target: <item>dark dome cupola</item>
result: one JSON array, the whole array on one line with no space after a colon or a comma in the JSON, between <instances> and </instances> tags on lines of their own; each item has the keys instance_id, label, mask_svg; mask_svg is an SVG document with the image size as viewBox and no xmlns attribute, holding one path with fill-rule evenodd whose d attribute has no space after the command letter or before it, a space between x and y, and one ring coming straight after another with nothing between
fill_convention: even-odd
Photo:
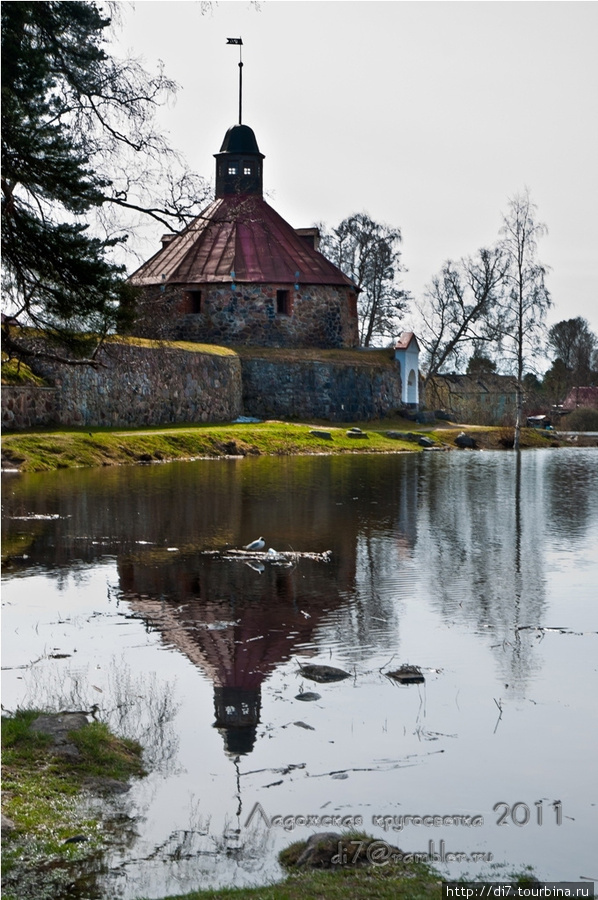
<instances>
[{"instance_id":1,"label":"dark dome cupola","mask_svg":"<svg viewBox=\"0 0 598 900\"><path fill-rule=\"evenodd\" d=\"M235 194L251 194L263 197L263 168L262 161L265 157L259 150L254 132L249 126L242 124L237 124L228 129L225 136L219 153L215 154L216 162L216 199Z\"/></svg>"}]
</instances>

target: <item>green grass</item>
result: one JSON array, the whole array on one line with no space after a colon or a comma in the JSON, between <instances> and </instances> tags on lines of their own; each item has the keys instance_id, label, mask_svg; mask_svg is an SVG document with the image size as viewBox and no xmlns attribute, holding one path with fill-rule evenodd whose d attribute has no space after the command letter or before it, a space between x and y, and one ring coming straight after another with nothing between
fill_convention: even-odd
<instances>
[{"instance_id":1,"label":"green grass","mask_svg":"<svg viewBox=\"0 0 598 900\"><path fill-rule=\"evenodd\" d=\"M105 723L99 722L92 722L87 727L73 733L72 741L81 753L82 761L79 767L79 773L85 777L92 776L107 777L119 780L125 780L133 776L139 776L145 774L141 761L141 748L137 742L124 738L118 738L112 734Z\"/></svg>"},{"instance_id":2,"label":"green grass","mask_svg":"<svg viewBox=\"0 0 598 900\"><path fill-rule=\"evenodd\" d=\"M340 869L336 871L310 871L290 876L284 883L254 888L236 888L199 891L184 895L173 895L163 900L246 900L349 900L425 900L439 900L441 893L440 876L435 876L428 870L415 871L408 875L398 873L390 866L367 870L359 869Z\"/></svg>"},{"instance_id":3,"label":"green grass","mask_svg":"<svg viewBox=\"0 0 598 900\"><path fill-rule=\"evenodd\" d=\"M7 765L12 762L37 759L36 753L47 747L51 741L50 737L41 733L31 731L30 727L35 718L40 714L38 710L20 710L13 716L2 716L2 740L3 764Z\"/></svg>"},{"instance_id":4,"label":"green grass","mask_svg":"<svg viewBox=\"0 0 598 900\"><path fill-rule=\"evenodd\" d=\"M2 438L2 450L5 461L25 471L41 471L78 466L85 467L232 455L285 455L358 452L391 452L419 449L417 444L393 440L383 434L393 426L385 422L374 428L363 426L368 433L368 439L353 439L346 436L347 426L314 425L276 422L265 422L258 424L218 424L158 427L149 429L106 429L46 431L6 434ZM310 435L313 427L331 432L332 440Z\"/></svg>"},{"instance_id":5,"label":"green grass","mask_svg":"<svg viewBox=\"0 0 598 900\"><path fill-rule=\"evenodd\" d=\"M40 869L51 863L57 870L57 878L64 874L63 865L95 854L104 843L101 819L86 812L82 803L82 792L90 778L98 778L124 780L145 774L141 760L141 747L134 742L115 737L103 723L94 722L68 736L80 751L80 759L66 759L54 753L50 737L31 731L30 725L41 712L34 710L19 710L14 715L2 717L2 812L12 820L15 827L3 841L2 869L7 897L36 897L24 885L39 883ZM82 832L88 840L80 843L64 843L69 838Z\"/></svg>"},{"instance_id":6,"label":"green grass","mask_svg":"<svg viewBox=\"0 0 598 900\"><path fill-rule=\"evenodd\" d=\"M356 423L334 424L315 420L310 423L271 421L253 424L164 425L150 428L122 429L98 428L41 429L2 435L3 464L18 467L22 472L47 471L62 468L120 465L232 455L304 455L358 453L392 453L422 450L416 442L390 439L386 435L386 431L410 432L428 436L440 447L454 448L457 435L464 430L478 440L478 445L485 449L505 449L514 429L474 426L421 426L403 419L397 418L358 423L368 437L363 439L347 438L347 429ZM559 442L555 435L530 428L522 430L521 448L545 447ZM332 440L309 434L312 429L330 432Z\"/></svg>"},{"instance_id":7,"label":"green grass","mask_svg":"<svg viewBox=\"0 0 598 900\"><path fill-rule=\"evenodd\" d=\"M1 384L22 386L27 384L40 386L47 385L44 379L34 374L26 363L13 359L9 359L7 354L2 352L1 377Z\"/></svg>"}]
</instances>

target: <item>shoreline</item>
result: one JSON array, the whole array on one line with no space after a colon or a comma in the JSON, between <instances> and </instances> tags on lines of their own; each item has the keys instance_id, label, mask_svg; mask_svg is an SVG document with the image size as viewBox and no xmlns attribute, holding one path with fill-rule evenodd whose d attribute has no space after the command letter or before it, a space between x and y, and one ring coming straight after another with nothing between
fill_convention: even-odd
<instances>
[{"instance_id":1,"label":"shoreline","mask_svg":"<svg viewBox=\"0 0 598 900\"><path fill-rule=\"evenodd\" d=\"M256 423L219 423L167 426L154 428L48 429L2 434L2 473L50 472L57 469L122 465L147 465L177 461L242 458L250 456L335 455L373 453L436 452L462 450L455 441L461 434L474 440L475 445L466 451L512 449L512 427L463 425L442 422L429 425L419 425L404 419L395 418L371 422L336 424L317 422L286 422L275 420ZM597 435L567 434L524 428L521 433L521 449L598 446Z\"/></svg>"}]
</instances>

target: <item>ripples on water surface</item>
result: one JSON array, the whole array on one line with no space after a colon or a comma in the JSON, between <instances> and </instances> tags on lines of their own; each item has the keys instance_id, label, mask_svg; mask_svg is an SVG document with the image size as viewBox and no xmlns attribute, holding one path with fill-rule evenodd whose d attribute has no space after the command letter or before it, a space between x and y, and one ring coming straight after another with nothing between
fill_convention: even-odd
<instances>
[{"instance_id":1,"label":"ripples on water surface","mask_svg":"<svg viewBox=\"0 0 598 900\"><path fill-rule=\"evenodd\" d=\"M3 521L4 706L12 710L19 704L100 705L114 727L142 739L153 771L120 801L135 823L126 846L110 851L98 888L105 898L157 897L202 886L261 882L281 877L275 854L284 845L319 828L265 825L264 816L362 816L364 829L409 851L437 851L491 854L509 872L530 863L541 879L570 880L598 875L594 859L597 828L595 748L598 551L598 456L594 450L546 451L522 453L519 471L513 453L469 453L214 461L5 478ZM291 566L265 561L263 572L209 552L242 546L259 535L274 549L333 553L329 563L303 559ZM372 816L482 815L482 827L408 825L400 832L372 823ZM353 677L335 684L317 684L299 676L299 661L342 666ZM401 687L383 674L407 662L422 667L426 684ZM447 876L495 877L488 862L446 863ZM508 804L528 824L499 826L496 803ZM322 695L315 703L294 699L307 689ZM553 801L561 802L562 824L557 826Z\"/></svg>"}]
</instances>

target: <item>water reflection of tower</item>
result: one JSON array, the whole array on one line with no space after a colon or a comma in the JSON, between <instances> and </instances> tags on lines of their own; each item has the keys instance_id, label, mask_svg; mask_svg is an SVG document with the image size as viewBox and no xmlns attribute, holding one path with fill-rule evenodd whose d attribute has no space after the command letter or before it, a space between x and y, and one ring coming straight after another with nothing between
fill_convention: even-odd
<instances>
[{"instance_id":1,"label":"water reflection of tower","mask_svg":"<svg viewBox=\"0 0 598 900\"><path fill-rule=\"evenodd\" d=\"M253 748L255 742L257 725L259 724L261 704L261 693L259 689L247 689L227 686L221 687L215 686L214 693L214 703L216 720L214 724L223 733L226 752L236 756L248 754Z\"/></svg>"},{"instance_id":2,"label":"water reflection of tower","mask_svg":"<svg viewBox=\"0 0 598 900\"><path fill-rule=\"evenodd\" d=\"M275 668L299 651L304 655L313 647L314 632L328 612L340 605L344 585L339 583L340 571L334 560L329 563L301 560L295 569L266 564L261 575L240 561L224 560L218 557L181 557L159 566L152 562L152 552L148 551L118 563L121 590L132 609L160 634L165 643L181 652L211 680L214 686L214 724L221 732L227 754L236 757L250 753L254 746L260 721L262 685Z\"/></svg>"}]
</instances>

